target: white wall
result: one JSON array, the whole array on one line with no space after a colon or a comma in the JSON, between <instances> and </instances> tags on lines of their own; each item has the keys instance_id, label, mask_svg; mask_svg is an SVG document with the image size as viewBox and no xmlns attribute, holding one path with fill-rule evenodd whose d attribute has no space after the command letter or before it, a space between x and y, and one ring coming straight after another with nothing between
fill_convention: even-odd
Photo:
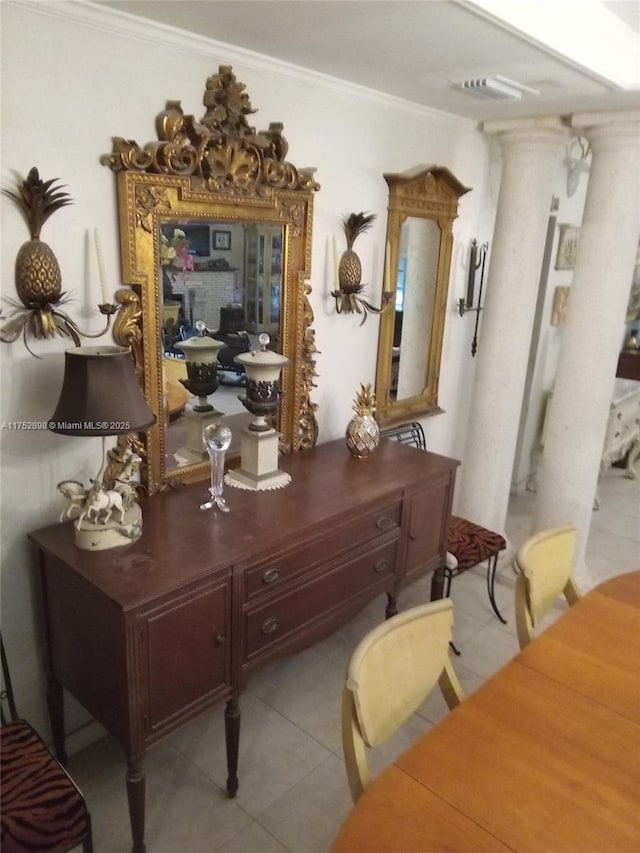
<instances>
[{"instance_id":1,"label":"white wall","mask_svg":"<svg viewBox=\"0 0 640 853\"><path fill-rule=\"evenodd\" d=\"M311 301L315 316L318 381L312 399L317 403L321 442L341 436L349 419L353 397L361 382L374 382L379 318L371 315L361 328L358 317L337 316L328 291L334 288L331 238L341 239L340 219L350 211L367 210L379 215L374 227L357 245L372 302L379 303L385 241L387 190L382 175L422 164L444 165L473 190L462 198L455 227L450 290L440 381L442 414L425 422L429 448L455 457L461 454L474 364L469 352L473 320L457 316L456 302L464 293L470 239L490 240L495 210L490 190L496 176L490 145L469 123L261 59L255 55L147 24L142 28L102 9L84 11L75 4L51 2L34 6L2 3L2 186L13 185L15 170L23 177L34 164L44 179L57 177L66 184L75 204L56 213L43 229L43 239L53 247L63 271L63 288L74 296L67 311L93 329L101 327L95 308L100 295L96 258L86 232L99 228L110 292L121 286L114 176L98 159L111 150L111 137L117 135L144 143L155 139L155 118L169 99L181 99L186 112L201 117L205 81L222 63L232 64L258 112L253 121L260 128L281 119L290 148L288 157L297 167L315 165L321 188L315 198ZM56 520L62 504L54 486L65 477L87 481L99 465L101 448L96 440L58 436L44 429L1 432L2 629L11 660L20 711L44 732L47 728L35 611L34 573L27 532ZM32 357L20 341L1 345L1 421L46 421L54 408L61 387L65 341L58 339L33 344L42 359ZM13 203L2 198L2 298L14 298L13 265L16 252L29 235ZM73 731L87 718L84 712L69 700L68 728Z\"/></svg>"}]
</instances>

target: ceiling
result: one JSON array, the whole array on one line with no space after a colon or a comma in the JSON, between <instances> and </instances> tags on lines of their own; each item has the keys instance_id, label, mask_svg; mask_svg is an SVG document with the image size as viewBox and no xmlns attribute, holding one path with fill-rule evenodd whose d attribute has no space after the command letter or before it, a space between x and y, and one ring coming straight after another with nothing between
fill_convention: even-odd
<instances>
[{"instance_id":1,"label":"ceiling","mask_svg":"<svg viewBox=\"0 0 640 853\"><path fill-rule=\"evenodd\" d=\"M495 9L509 4L495 0L272 0L97 0L102 5L243 48L445 112L478 121L640 107L640 0L597 3L593 0L528 0L511 6L538 10L530 25L518 19L497 16ZM455 87L460 80L500 75L536 90L539 94L524 94L520 100L498 100L478 97ZM606 68L602 33L614 33L615 52ZM611 67L623 65L630 70L622 84ZM596 15L587 27L587 13ZM550 36L541 35L545 22Z\"/></svg>"}]
</instances>

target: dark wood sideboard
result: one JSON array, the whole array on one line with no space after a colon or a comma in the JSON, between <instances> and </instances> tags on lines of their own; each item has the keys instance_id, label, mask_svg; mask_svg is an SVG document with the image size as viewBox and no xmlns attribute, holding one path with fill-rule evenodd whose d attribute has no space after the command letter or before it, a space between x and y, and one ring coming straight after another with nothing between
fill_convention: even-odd
<instances>
[{"instance_id":1,"label":"dark wood sideboard","mask_svg":"<svg viewBox=\"0 0 640 853\"><path fill-rule=\"evenodd\" d=\"M387 616L396 612L396 596L405 584L443 565L457 461L384 439L371 459L354 460L341 439L281 458L281 465L293 479L286 488L263 493L227 488L230 514L199 511L199 504L207 494L207 483L184 486L152 497L143 504L144 528L142 539L130 546L103 552L86 552L75 548L71 523L52 525L30 535L36 548L43 600L49 709L57 756L65 759L63 693L65 687L123 746L127 761L127 786L134 852L144 851L144 753L148 746L213 704L224 700L229 796L236 794L240 715L238 699L252 672L272 658L299 650L329 635L376 595L387 592Z\"/></svg>"}]
</instances>

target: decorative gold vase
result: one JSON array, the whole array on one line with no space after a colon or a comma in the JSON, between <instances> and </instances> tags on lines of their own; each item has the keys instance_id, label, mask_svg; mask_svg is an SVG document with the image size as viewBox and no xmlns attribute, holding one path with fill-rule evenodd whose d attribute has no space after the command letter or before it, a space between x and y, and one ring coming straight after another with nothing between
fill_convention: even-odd
<instances>
[{"instance_id":1,"label":"decorative gold vase","mask_svg":"<svg viewBox=\"0 0 640 853\"><path fill-rule=\"evenodd\" d=\"M363 459L371 455L377 447L380 439L379 427L374 417L375 409L375 397L370 385L361 385L360 391L356 395L353 407L356 414L349 422L346 429L346 442L348 450L354 458Z\"/></svg>"}]
</instances>

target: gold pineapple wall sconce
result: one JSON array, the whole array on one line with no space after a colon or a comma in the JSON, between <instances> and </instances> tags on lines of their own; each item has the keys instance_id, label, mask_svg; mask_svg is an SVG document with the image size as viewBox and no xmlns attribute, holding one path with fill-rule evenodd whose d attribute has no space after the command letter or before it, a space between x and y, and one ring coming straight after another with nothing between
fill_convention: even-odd
<instances>
[{"instance_id":1,"label":"gold pineapple wall sconce","mask_svg":"<svg viewBox=\"0 0 640 853\"><path fill-rule=\"evenodd\" d=\"M59 263L51 247L39 238L45 222L59 209L74 202L57 179L41 180L37 168L33 167L24 180L18 176L15 190L4 188L0 191L15 202L25 219L30 233L30 239L21 245L17 255L15 266L15 284L19 300L6 299L14 307L8 319L0 328L0 341L11 344L22 335L25 345L30 353L38 357L29 347L28 338L41 339L53 337L57 334L71 337L76 346L80 346L81 337L100 337L109 329L112 315L121 307L106 302L98 305L100 313L106 316L106 327L96 332L90 332L80 329L76 322L61 308L68 300L68 295L62 289L62 278ZM101 257L96 243L102 277Z\"/></svg>"},{"instance_id":2,"label":"gold pineapple wall sconce","mask_svg":"<svg viewBox=\"0 0 640 853\"><path fill-rule=\"evenodd\" d=\"M336 302L336 310L338 314L347 313L357 313L362 314L361 326L365 321L368 313L380 313L386 308L390 301L389 283L387 274L384 281L381 307L377 308L361 296L365 286L361 283L362 273L362 267L359 257L352 248L357 237L369 229L377 215L360 212L350 214L342 219L342 223L347 244L347 248L338 260L337 248L334 237L333 245L335 272L335 277L338 288L330 293Z\"/></svg>"}]
</instances>

